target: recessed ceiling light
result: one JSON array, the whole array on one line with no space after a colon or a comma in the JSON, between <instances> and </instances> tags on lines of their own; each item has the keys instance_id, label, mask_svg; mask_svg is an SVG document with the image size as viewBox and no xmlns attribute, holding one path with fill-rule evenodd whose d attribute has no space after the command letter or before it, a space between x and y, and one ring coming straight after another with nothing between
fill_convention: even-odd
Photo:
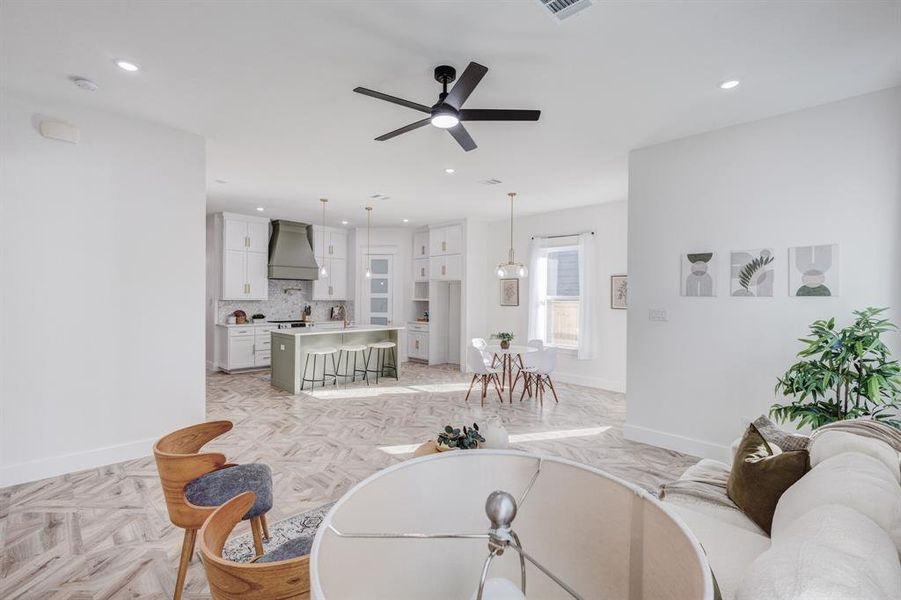
<instances>
[{"instance_id":1,"label":"recessed ceiling light","mask_svg":"<svg viewBox=\"0 0 901 600\"><path fill-rule=\"evenodd\" d=\"M70 78L73 83L78 87L92 92L98 90L98 86L94 81L82 77L74 76Z\"/></svg>"},{"instance_id":2,"label":"recessed ceiling light","mask_svg":"<svg viewBox=\"0 0 901 600\"><path fill-rule=\"evenodd\" d=\"M118 67L126 71L131 72L135 72L139 70L139 67L133 63L123 60L116 60L115 63Z\"/></svg>"},{"instance_id":3,"label":"recessed ceiling light","mask_svg":"<svg viewBox=\"0 0 901 600\"><path fill-rule=\"evenodd\" d=\"M726 90L735 88L735 87L739 86L740 82L739 80L731 80L720 83L720 87L722 89L726 89Z\"/></svg>"},{"instance_id":4,"label":"recessed ceiling light","mask_svg":"<svg viewBox=\"0 0 901 600\"><path fill-rule=\"evenodd\" d=\"M257 211L262 212L264 211L264 207L257 207L256 209Z\"/></svg>"},{"instance_id":5,"label":"recessed ceiling light","mask_svg":"<svg viewBox=\"0 0 901 600\"><path fill-rule=\"evenodd\" d=\"M341 223L343 225L347 225L348 223L348 221L346 220L342 220Z\"/></svg>"},{"instance_id":6,"label":"recessed ceiling light","mask_svg":"<svg viewBox=\"0 0 901 600\"><path fill-rule=\"evenodd\" d=\"M403 221L404 223L408 223L409 221L409 219L405 219L407 218L403 219Z\"/></svg>"},{"instance_id":7,"label":"recessed ceiling light","mask_svg":"<svg viewBox=\"0 0 901 600\"><path fill-rule=\"evenodd\" d=\"M446 168L444 173L451 174L455 173L455 169L453 168Z\"/></svg>"}]
</instances>

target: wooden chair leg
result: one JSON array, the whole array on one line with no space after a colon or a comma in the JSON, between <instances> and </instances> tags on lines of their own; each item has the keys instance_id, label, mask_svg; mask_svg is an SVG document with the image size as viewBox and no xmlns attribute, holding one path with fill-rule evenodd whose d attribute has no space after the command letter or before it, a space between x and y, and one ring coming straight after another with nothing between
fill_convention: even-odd
<instances>
[{"instance_id":1,"label":"wooden chair leg","mask_svg":"<svg viewBox=\"0 0 901 600\"><path fill-rule=\"evenodd\" d=\"M181 599L185 581L188 564L193 554L196 538L197 530L193 529L186 529L184 537L173 598L177 600Z\"/></svg>"},{"instance_id":2,"label":"wooden chair leg","mask_svg":"<svg viewBox=\"0 0 901 600\"><path fill-rule=\"evenodd\" d=\"M261 531L262 529L260 517L253 517L250 521L250 526L252 534L255 552L255 556L259 557L264 553Z\"/></svg>"},{"instance_id":3,"label":"wooden chair leg","mask_svg":"<svg viewBox=\"0 0 901 600\"><path fill-rule=\"evenodd\" d=\"M503 405L503 398L502 393L500 389L498 380L498 376L497 374L493 374L490 376L493 382L500 401Z\"/></svg>"},{"instance_id":4,"label":"wooden chair leg","mask_svg":"<svg viewBox=\"0 0 901 600\"><path fill-rule=\"evenodd\" d=\"M484 406L485 401L487 394L487 375L481 375L481 405Z\"/></svg>"},{"instance_id":5,"label":"wooden chair leg","mask_svg":"<svg viewBox=\"0 0 901 600\"><path fill-rule=\"evenodd\" d=\"M552 380L550 376L547 376L546 378L551 389L555 400L555 403L559 403L559 402L555 388Z\"/></svg>"},{"instance_id":6,"label":"wooden chair leg","mask_svg":"<svg viewBox=\"0 0 901 600\"><path fill-rule=\"evenodd\" d=\"M527 374L525 375L524 376L524 380L523 389L521 393L520 400L521 403L523 399L523 398L527 391L528 390L530 390L529 375ZM530 398L531 396L531 391L530 393Z\"/></svg>"},{"instance_id":7,"label":"wooden chair leg","mask_svg":"<svg viewBox=\"0 0 901 600\"><path fill-rule=\"evenodd\" d=\"M475 374L474 374L471 381L468 392L467 393L465 398L465 402L468 402L472 389L479 375Z\"/></svg>"},{"instance_id":8,"label":"wooden chair leg","mask_svg":"<svg viewBox=\"0 0 901 600\"><path fill-rule=\"evenodd\" d=\"M260 516L261 527L262 526L263 537L266 542L270 542L270 534L266 514Z\"/></svg>"}]
</instances>

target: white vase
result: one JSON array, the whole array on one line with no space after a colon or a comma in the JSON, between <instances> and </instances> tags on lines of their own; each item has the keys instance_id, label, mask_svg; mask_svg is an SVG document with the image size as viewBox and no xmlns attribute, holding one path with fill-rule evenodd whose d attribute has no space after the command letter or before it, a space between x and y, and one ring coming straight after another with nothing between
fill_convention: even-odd
<instances>
[{"instance_id":1,"label":"white vase","mask_svg":"<svg viewBox=\"0 0 901 600\"><path fill-rule=\"evenodd\" d=\"M480 448L493 449L505 449L509 447L509 435L507 431L504 427L500 418L492 415L483 420L483 424L480 424L479 432L485 440L485 442L480 443Z\"/></svg>"}]
</instances>

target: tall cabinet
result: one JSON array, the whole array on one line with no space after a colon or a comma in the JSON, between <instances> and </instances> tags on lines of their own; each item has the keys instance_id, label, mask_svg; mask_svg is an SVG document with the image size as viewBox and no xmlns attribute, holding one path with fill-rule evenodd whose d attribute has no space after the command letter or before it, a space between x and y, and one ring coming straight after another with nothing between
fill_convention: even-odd
<instances>
[{"instance_id":1,"label":"tall cabinet","mask_svg":"<svg viewBox=\"0 0 901 600\"><path fill-rule=\"evenodd\" d=\"M269 220L265 218L244 216L230 213L222 213L216 216L216 227L221 246L221 300L268 300L268 256Z\"/></svg>"},{"instance_id":2,"label":"tall cabinet","mask_svg":"<svg viewBox=\"0 0 901 600\"><path fill-rule=\"evenodd\" d=\"M461 331L462 281L464 277L463 224L456 223L431 227L428 231L416 232L413 237L413 300L417 315L428 311L429 323L411 322L408 327L408 358L433 364L452 363L461 363L460 348Z\"/></svg>"}]
</instances>

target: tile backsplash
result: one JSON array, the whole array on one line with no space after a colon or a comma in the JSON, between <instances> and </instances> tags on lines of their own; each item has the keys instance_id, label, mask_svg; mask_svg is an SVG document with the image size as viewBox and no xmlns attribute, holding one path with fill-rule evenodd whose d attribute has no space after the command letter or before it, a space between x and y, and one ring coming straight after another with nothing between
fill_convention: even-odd
<instances>
[{"instance_id":1,"label":"tile backsplash","mask_svg":"<svg viewBox=\"0 0 901 600\"><path fill-rule=\"evenodd\" d=\"M264 314L270 320L301 319L303 308L308 304L311 308L313 321L320 321L329 320L332 307L343 304L346 308L347 321L353 320L353 301L340 301L330 302L309 300L312 296L312 281L277 280L269 279L268 300L260 301L218 301L217 314L219 323L226 323L228 315L239 309L244 310L249 319L255 313Z\"/></svg>"}]
</instances>

